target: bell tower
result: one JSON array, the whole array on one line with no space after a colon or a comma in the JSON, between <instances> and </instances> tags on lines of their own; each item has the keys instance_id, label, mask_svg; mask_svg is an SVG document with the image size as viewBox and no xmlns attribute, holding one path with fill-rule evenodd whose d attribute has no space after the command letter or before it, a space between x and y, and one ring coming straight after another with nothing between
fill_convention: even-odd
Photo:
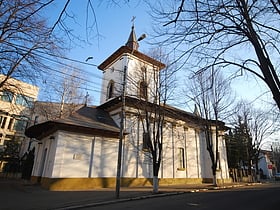
<instances>
[{"instance_id":1,"label":"bell tower","mask_svg":"<svg viewBox=\"0 0 280 210\"><path fill-rule=\"evenodd\" d=\"M145 38L144 34L137 39L136 33L135 32L134 25L132 25L128 40L124 46L122 46L111 55L102 63L97 68L103 71L103 77L102 82L100 103L102 104L114 98L122 95L123 91L123 87L125 87L124 94L128 96L150 101L153 102L153 97L154 89L158 83L156 81L159 77L159 71L165 67L165 64L162 63L138 51L139 45L139 41Z\"/></svg>"}]
</instances>

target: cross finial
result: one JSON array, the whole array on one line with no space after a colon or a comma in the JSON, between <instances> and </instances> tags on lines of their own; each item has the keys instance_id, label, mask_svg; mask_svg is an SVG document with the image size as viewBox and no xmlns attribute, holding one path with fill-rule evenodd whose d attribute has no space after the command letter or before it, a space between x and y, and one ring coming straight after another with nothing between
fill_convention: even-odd
<instances>
[{"instance_id":1,"label":"cross finial","mask_svg":"<svg viewBox=\"0 0 280 210\"><path fill-rule=\"evenodd\" d=\"M133 28L134 27L134 23L136 18L136 16L133 16L131 21L132 23Z\"/></svg>"},{"instance_id":2,"label":"cross finial","mask_svg":"<svg viewBox=\"0 0 280 210\"><path fill-rule=\"evenodd\" d=\"M85 96L85 104L83 105L87 106L89 96L88 91Z\"/></svg>"}]
</instances>

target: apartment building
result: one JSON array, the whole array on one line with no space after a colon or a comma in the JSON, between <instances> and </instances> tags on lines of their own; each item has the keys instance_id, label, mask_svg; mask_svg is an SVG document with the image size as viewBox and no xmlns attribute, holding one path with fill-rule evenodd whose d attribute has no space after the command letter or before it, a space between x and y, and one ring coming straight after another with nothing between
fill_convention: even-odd
<instances>
[{"instance_id":1,"label":"apartment building","mask_svg":"<svg viewBox=\"0 0 280 210\"><path fill-rule=\"evenodd\" d=\"M0 89L0 151L2 155L0 162L0 171L2 170L8 158L12 158L5 151L11 142L15 143L12 147L13 150L17 150L19 155L23 155L19 153L20 147L24 146L24 142L27 137L25 137L24 132L27 125L30 120L34 103L37 99L39 88L30 84L11 78L9 78ZM7 77L4 75L0 75L0 82L4 80ZM16 144L19 147L15 147Z\"/></svg>"}]
</instances>

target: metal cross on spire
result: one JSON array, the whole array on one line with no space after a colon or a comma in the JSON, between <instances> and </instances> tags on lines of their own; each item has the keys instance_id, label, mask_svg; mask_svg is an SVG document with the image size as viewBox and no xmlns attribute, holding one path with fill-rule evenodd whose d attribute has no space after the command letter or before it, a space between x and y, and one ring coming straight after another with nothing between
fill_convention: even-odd
<instances>
[{"instance_id":1,"label":"metal cross on spire","mask_svg":"<svg viewBox=\"0 0 280 210\"><path fill-rule=\"evenodd\" d=\"M132 25L134 28L134 24L136 17L137 16L132 16L131 23L132 21Z\"/></svg>"}]
</instances>

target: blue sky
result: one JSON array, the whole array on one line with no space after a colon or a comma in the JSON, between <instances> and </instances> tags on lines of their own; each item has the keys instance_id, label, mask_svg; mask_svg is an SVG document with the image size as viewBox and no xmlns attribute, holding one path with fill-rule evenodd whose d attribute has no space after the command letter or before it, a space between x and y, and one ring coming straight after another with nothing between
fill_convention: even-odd
<instances>
[{"instance_id":1,"label":"blue sky","mask_svg":"<svg viewBox=\"0 0 280 210\"><path fill-rule=\"evenodd\" d=\"M97 28L93 28L91 36L87 36L86 23L86 14L87 0L71 0L67 10L68 14L74 16L75 21L69 18L67 24L73 29L73 33L80 36L85 41L88 37L88 41L84 42L75 41L77 45L72 45L70 51L65 56L69 58L84 62L87 57L91 56L94 58L88 61L88 63L98 66L100 64L117 49L126 43L130 32L132 24L131 20L134 15L135 17L135 29L138 36L139 36L143 33L147 33L147 38L141 42L139 50L143 52L147 51L151 47L147 43L151 29L151 21L148 12L148 8L142 0L132 1L128 4L122 4L118 5L108 3L111 1L92 1L95 13L95 17L90 13L88 20L90 24L96 16ZM252 100L259 96L260 92L266 91L261 81L257 81L249 77L242 76L233 81L233 88L239 97L248 98ZM91 103L95 105L99 105L102 72L94 66L90 66L73 63L83 70L84 74L83 75L87 81L91 81L84 91L88 91L92 99ZM49 18L50 23L53 23L57 18L65 2L66 1L57 1L47 12L46 14ZM98 28L99 36L95 36Z\"/></svg>"},{"instance_id":2,"label":"blue sky","mask_svg":"<svg viewBox=\"0 0 280 210\"><path fill-rule=\"evenodd\" d=\"M95 13L96 17L90 12L88 18L89 25L93 22L95 17L97 24L91 31L90 36L87 36L86 23L87 0L72 0L67 9L68 14L74 16L75 21L68 19L67 23L73 30L73 34L81 36L80 38L87 41L79 41L75 40L76 44L71 44L71 49L65 56L69 58L84 62L89 56L94 58L88 61L89 64L99 65L118 48L126 43L131 30L133 16L136 16L134 23L137 37L146 32L147 36L147 41L149 36L148 32L150 28L150 23L146 5L141 0L132 2L125 4L116 5L110 4L106 1L103 3L96 3L96 1L92 1ZM97 105L99 104L102 72L93 66L89 66L72 63L83 70L85 78L93 82L88 85L88 91L92 100L92 104ZM50 24L56 21L63 6L66 1L59 1L45 12ZM149 47L144 39L140 44L139 51L146 51ZM99 35L95 36L98 31Z\"/></svg>"}]
</instances>

